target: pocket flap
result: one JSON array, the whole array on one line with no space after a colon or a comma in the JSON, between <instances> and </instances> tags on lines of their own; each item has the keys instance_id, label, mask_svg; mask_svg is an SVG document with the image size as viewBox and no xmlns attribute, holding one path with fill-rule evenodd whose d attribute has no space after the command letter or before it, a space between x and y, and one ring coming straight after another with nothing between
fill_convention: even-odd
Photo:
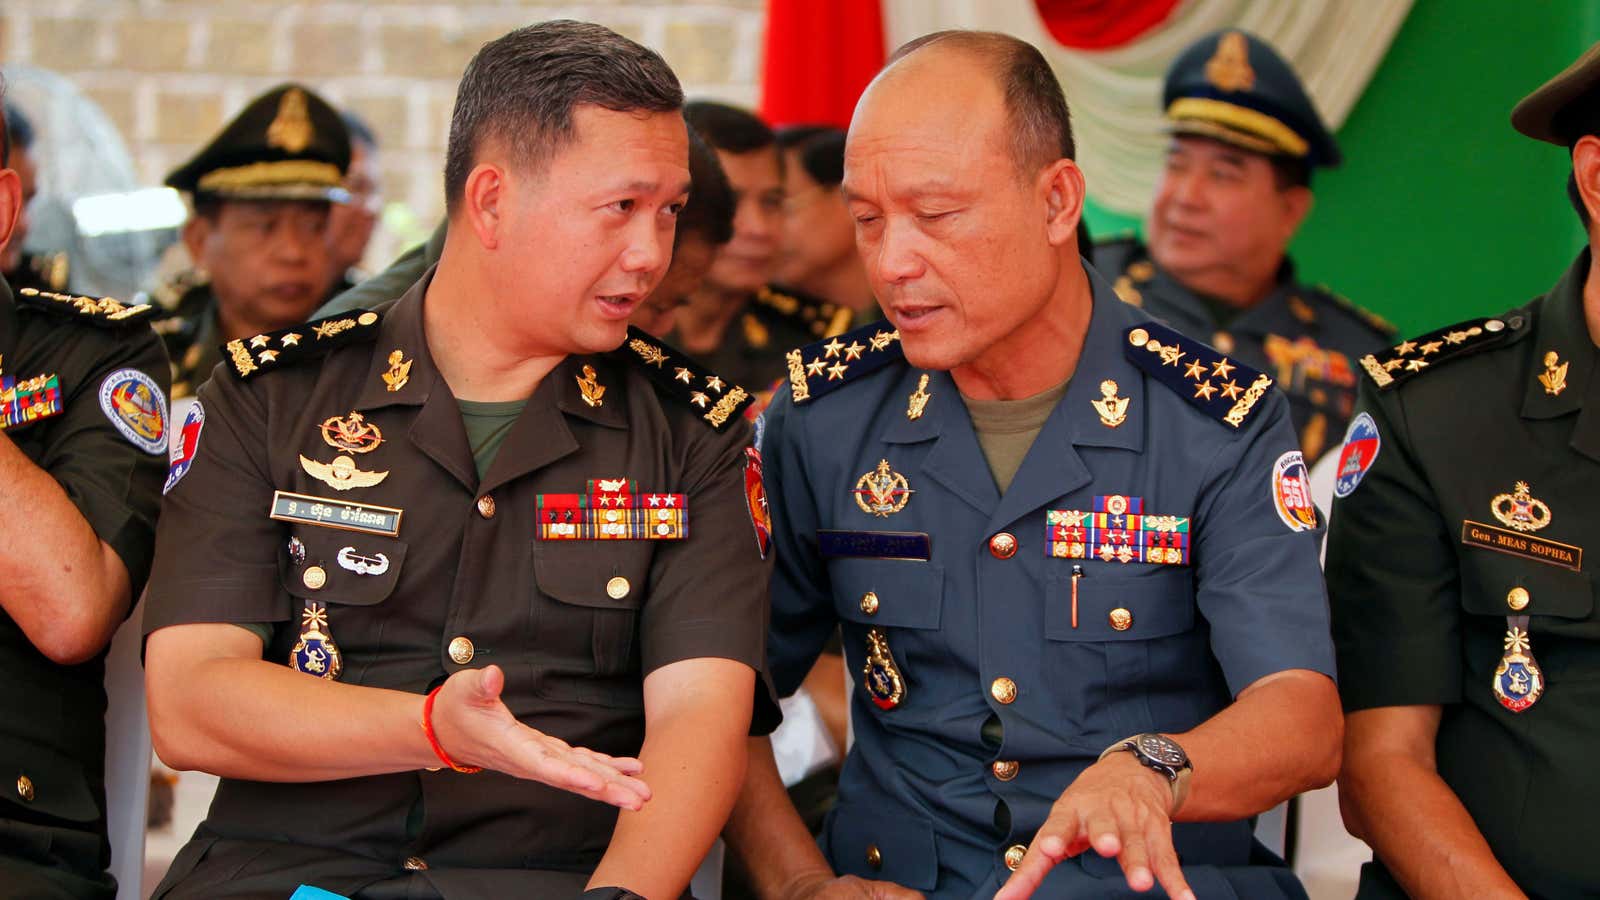
<instances>
[{"instance_id":1,"label":"pocket flap","mask_svg":"<svg viewBox=\"0 0 1600 900\"><path fill-rule=\"evenodd\" d=\"M280 571L284 588L296 598L350 606L369 606L381 603L391 595L398 581L407 545L395 538L313 526L296 526L291 531L291 537L280 553Z\"/></svg>"},{"instance_id":2,"label":"pocket flap","mask_svg":"<svg viewBox=\"0 0 1600 900\"><path fill-rule=\"evenodd\" d=\"M647 541L534 541L533 546L535 576L539 592L561 603L600 609L639 609L648 593L648 578L656 542Z\"/></svg>"},{"instance_id":3,"label":"pocket flap","mask_svg":"<svg viewBox=\"0 0 1600 900\"><path fill-rule=\"evenodd\" d=\"M7 740L0 743L0 795L22 809L72 822L92 822L100 818L100 811L81 766L52 749Z\"/></svg>"},{"instance_id":4,"label":"pocket flap","mask_svg":"<svg viewBox=\"0 0 1600 900\"><path fill-rule=\"evenodd\" d=\"M863 804L843 804L832 813L829 825L829 850L838 874L891 882L921 891L932 890L937 884L938 864L933 826L927 820L911 815L884 816L881 810L868 808Z\"/></svg>"},{"instance_id":5,"label":"pocket flap","mask_svg":"<svg viewBox=\"0 0 1600 900\"><path fill-rule=\"evenodd\" d=\"M1470 568L1465 572L1461 600L1462 608L1470 614L1500 617L1511 615L1528 615L1536 619L1543 616L1569 620L1587 620L1594 611L1594 585L1590 574L1524 560L1507 554L1471 553ZM1513 592L1520 588L1516 601L1527 603L1521 610L1513 609L1510 604Z\"/></svg>"},{"instance_id":6,"label":"pocket flap","mask_svg":"<svg viewBox=\"0 0 1600 900\"><path fill-rule=\"evenodd\" d=\"M898 627L935 630L940 624L942 602L943 568L929 562L895 560L843 558L831 560L827 564L838 614L845 620L873 627Z\"/></svg>"},{"instance_id":7,"label":"pocket flap","mask_svg":"<svg viewBox=\"0 0 1600 900\"><path fill-rule=\"evenodd\" d=\"M1073 622L1072 580L1070 571L1052 575L1047 583L1046 614L1046 635L1049 640L1095 642L1148 640L1187 632L1194 627L1195 604L1192 586L1193 572L1187 568L1160 566L1150 568L1142 574L1105 574L1102 569L1078 578L1076 628Z\"/></svg>"}]
</instances>

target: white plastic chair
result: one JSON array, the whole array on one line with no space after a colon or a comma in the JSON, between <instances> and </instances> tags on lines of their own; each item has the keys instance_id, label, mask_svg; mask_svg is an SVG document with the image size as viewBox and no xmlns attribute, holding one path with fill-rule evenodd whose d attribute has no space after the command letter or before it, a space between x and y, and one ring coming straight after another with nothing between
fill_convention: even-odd
<instances>
[{"instance_id":1,"label":"white plastic chair","mask_svg":"<svg viewBox=\"0 0 1600 900\"><path fill-rule=\"evenodd\" d=\"M144 900L143 877L147 807L152 759L142 666L140 660L142 601L113 637L105 663L105 687L107 696L105 773L108 835L111 849L111 871L118 883L117 900Z\"/></svg>"}]
</instances>

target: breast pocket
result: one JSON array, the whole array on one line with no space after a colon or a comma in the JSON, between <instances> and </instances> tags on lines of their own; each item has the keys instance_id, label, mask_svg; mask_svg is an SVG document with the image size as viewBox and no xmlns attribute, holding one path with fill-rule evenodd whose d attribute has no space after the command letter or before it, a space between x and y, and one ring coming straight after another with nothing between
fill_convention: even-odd
<instances>
[{"instance_id":1,"label":"breast pocket","mask_svg":"<svg viewBox=\"0 0 1600 900\"><path fill-rule=\"evenodd\" d=\"M642 610L650 594L648 580L655 547L651 541L534 541L532 550L538 595L534 600L535 645L548 676L541 680L540 692L550 698L607 704L631 705L638 702L640 663L639 629Z\"/></svg>"},{"instance_id":2,"label":"breast pocket","mask_svg":"<svg viewBox=\"0 0 1600 900\"><path fill-rule=\"evenodd\" d=\"M1528 629L1533 655L1548 677L1564 675L1600 679L1600 663L1586 645L1600 637L1600 624L1595 617L1595 582L1590 574L1478 548L1467 548L1460 601L1464 612L1489 623L1496 637L1505 629L1505 616L1528 615ZM1489 666L1498 660L1499 647L1477 652L1473 661Z\"/></svg>"},{"instance_id":3,"label":"breast pocket","mask_svg":"<svg viewBox=\"0 0 1600 900\"><path fill-rule=\"evenodd\" d=\"M377 656L382 649L383 623L393 610L385 603L393 596L403 567L407 545L397 538L305 525L294 527L279 555L281 583L293 601L273 649L287 653L302 629L302 613L311 600L325 605L326 634L335 642L343 656L343 682L362 684L367 670L364 664Z\"/></svg>"}]
</instances>

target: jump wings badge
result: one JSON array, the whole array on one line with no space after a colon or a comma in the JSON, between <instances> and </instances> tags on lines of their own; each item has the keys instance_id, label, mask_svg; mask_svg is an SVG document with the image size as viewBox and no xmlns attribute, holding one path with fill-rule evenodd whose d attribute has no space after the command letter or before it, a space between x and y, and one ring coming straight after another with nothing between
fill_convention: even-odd
<instances>
[{"instance_id":1,"label":"jump wings badge","mask_svg":"<svg viewBox=\"0 0 1600 900\"><path fill-rule=\"evenodd\" d=\"M1499 703L1513 713L1523 712L1539 700L1544 690L1543 673L1533 658L1527 628L1528 616L1508 616L1508 628L1504 641L1505 652L1493 676L1493 691Z\"/></svg>"},{"instance_id":2,"label":"jump wings badge","mask_svg":"<svg viewBox=\"0 0 1600 900\"><path fill-rule=\"evenodd\" d=\"M1498 494L1491 501L1491 511L1496 519L1511 528L1523 532L1535 532L1551 523L1551 511L1545 503L1533 497L1527 482L1517 481L1511 494Z\"/></svg>"},{"instance_id":3,"label":"jump wings badge","mask_svg":"<svg viewBox=\"0 0 1600 900\"><path fill-rule=\"evenodd\" d=\"M327 680L337 680L342 672L342 655L330 632L325 604L315 601L307 601L303 612L300 638L291 651L289 663L294 670Z\"/></svg>"},{"instance_id":4,"label":"jump wings badge","mask_svg":"<svg viewBox=\"0 0 1600 900\"><path fill-rule=\"evenodd\" d=\"M360 470L350 456L340 454L330 463L325 464L301 455L299 457L302 467L308 474L338 491L375 486L387 477L388 471L372 471Z\"/></svg>"},{"instance_id":5,"label":"jump wings badge","mask_svg":"<svg viewBox=\"0 0 1600 900\"><path fill-rule=\"evenodd\" d=\"M862 511L877 517L886 517L903 509L909 501L912 491L905 476L891 470L887 459L882 459L875 470L865 474L859 478L852 492L856 503Z\"/></svg>"},{"instance_id":6,"label":"jump wings badge","mask_svg":"<svg viewBox=\"0 0 1600 900\"><path fill-rule=\"evenodd\" d=\"M905 695L905 682L894 660L885 635L879 629L870 629L868 635L869 646L866 663L863 669L863 684L874 704L884 710L892 710L903 702Z\"/></svg>"}]
</instances>

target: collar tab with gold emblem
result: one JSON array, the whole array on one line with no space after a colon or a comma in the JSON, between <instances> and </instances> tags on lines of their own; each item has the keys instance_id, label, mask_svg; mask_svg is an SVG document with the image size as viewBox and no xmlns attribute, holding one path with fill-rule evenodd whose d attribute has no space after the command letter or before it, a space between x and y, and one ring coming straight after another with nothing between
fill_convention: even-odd
<instances>
[{"instance_id":1,"label":"collar tab with gold emblem","mask_svg":"<svg viewBox=\"0 0 1600 900\"><path fill-rule=\"evenodd\" d=\"M1152 321L1123 330L1125 357L1153 379L1167 387L1209 416L1234 428L1244 425L1273 384L1273 379L1169 328Z\"/></svg>"},{"instance_id":2,"label":"collar tab with gold emblem","mask_svg":"<svg viewBox=\"0 0 1600 900\"><path fill-rule=\"evenodd\" d=\"M764 286L753 297L753 307L760 312L781 317L819 339L824 339L844 333L849 327L853 318L853 312L850 308L830 302L787 288Z\"/></svg>"},{"instance_id":3,"label":"collar tab with gold emblem","mask_svg":"<svg viewBox=\"0 0 1600 900\"><path fill-rule=\"evenodd\" d=\"M233 340L222 346L221 353L229 371L241 381L260 374L324 356L340 346L373 339L376 335L381 317L378 313L357 309L292 327L256 335L250 338Z\"/></svg>"},{"instance_id":4,"label":"collar tab with gold emblem","mask_svg":"<svg viewBox=\"0 0 1600 900\"><path fill-rule=\"evenodd\" d=\"M801 404L831 392L860 377L878 370L904 357L898 332L885 322L876 322L791 351L786 356L791 391L794 403Z\"/></svg>"},{"instance_id":5,"label":"collar tab with gold emblem","mask_svg":"<svg viewBox=\"0 0 1600 900\"><path fill-rule=\"evenodd\" d=\"M19 303L25 307L42 310L66 318L104 328L122 328L145 323L157 314L157 309L149 304L129 304L109 297L97 298L39 290L32 288L21 288L16 294Z\"/></svg>"},{"instance_id":6,"label":"collar tab with gold emblem","mask_svg":"<svg viewBox=\"0 0 1600 900\"><path fill-rule=\"evenodd\" d=\"M610 354L628 361L641 370L660 392L681 401L692 408L717 431L724 431L755 399L744 387L729 382L695 362L689 355L663 342L640 329L630 325L625 343Z\"/></svg>"},{"instance_id":7,"label":"collar tab with gold emblem","mask_svg":"<svg viewBox=\"0 0 1600 900\"><path fill-rule=\"evenodd\" d=\"M1380 390L1388 390L1440 365L1505 343L1523 330L1527 319L1519 312L1500 317L1478 318L1458 323L1403 341L1389 349L1361 357L1360 366Z\"/></svg>"}]
</instances>

